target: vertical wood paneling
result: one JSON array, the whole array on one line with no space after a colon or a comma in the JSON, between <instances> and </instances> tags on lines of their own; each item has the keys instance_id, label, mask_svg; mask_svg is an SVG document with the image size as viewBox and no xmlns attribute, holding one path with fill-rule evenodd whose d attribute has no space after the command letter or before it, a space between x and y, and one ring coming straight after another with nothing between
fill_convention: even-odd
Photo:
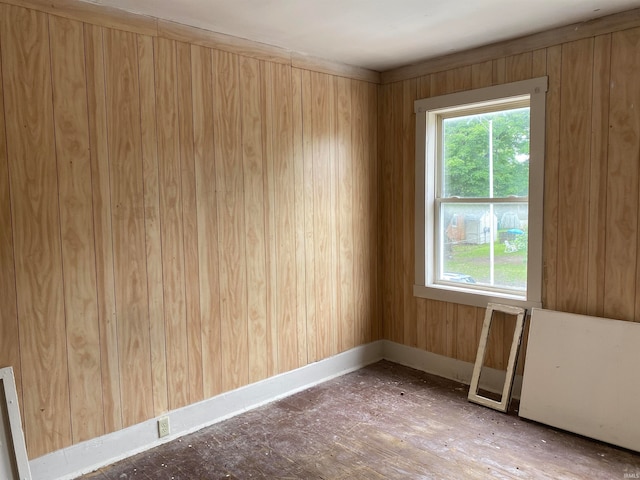
<instances>
[{"instance_id":1,"label":"vertical wood paneling","mask_svg":"<svg viewBox=\"0 0 640 480\"><path fill-rule=\"evenodd\" d=\"M389 273L395 287L392 292L392 314L394 319L391 339L399 343L404 341L404 304L405 294L403 272L403 249L404 245L403 236L403 155L404 149L403 120L405 109L403 103L403 81L392 85L392 118L391 133L392 151L391 155L387 160L392 164L391 203L390 207L391 213L391 223L389 224L393 241L393 248L392 255L393 267Z\"/></svg>"},{"instance_id":2,"label":"vertical wood paneling","mask_svg":"<svg viewBox=\"0 0 640 480\"><path fill-rule=\"evenodd\" d=\"M487 87L492 85L493 69L493 61L488 61L486 62L480 63L472 65L471 84L473 88L480 88Z\"/></svg>"},{"instance_id":3,"label":"vertical wood paneling","mask_svg":"<svg viewBox=\"0 0 640 480\"><path fill-rule=\"evenodd\" d=\"M202 47L192 46L192 83L194 130L194 148L196 177L199 272L199 290L202 333L203 368L203 387L205 397L210 397L222 391L221 318L219 272L218 233L214 131L214 112L212 62L211 50Z\"/></svg>"},{"instance_id":4,"label":"vertical wood paneling","mask_svg":"<svg viewBox=\"0 0 640 480\"><path fill-rule=\"evenodd\" d=\"M263 143L262 134L263 127L262 110L260 62L254 59L242 58L240 62L240 82L242 105L242 135L245 196L244 200L245 210L248 300L249 381L258 381L268 376L268 365L266 361L269 347L267 340L267 282L266 249L264 176L262 147Z\"/></svg>"},{"instance_id":5,"label":"vertical wood paneling","mask_svg":"<svg viewBox=\"0 0 640 480\"><path fill-rule=\"evenodd\" d=\"M593 89L592 98L590 180L589 205L588 219L589 223L588 232L588 247L587 314L594 316L604 316L604 289L606 248L605 237L606 231L603 227L606 223L606 198L608 158L607 154L609 129L609 92L611 61L611 35L604 35L594 39L593 70Z\"/></svg>"},{"instance_id":6,"label":"vertical wood paneling","mask_svg":"<svg viewBox=\"0 0 640 480\"><path fill-rule=\"evenodd\" d=\"M377 86L164 40L139 35L84 25L19 8L0 5L0 227L0 306L2 314L0 360L17 366L29 455L33 457L149 418L164 411L306 363L381 336L472 362L482 310L431 300L417 300L411 295L413 251L412 98L453 92L548 74L544 241L544 306L631 320L640 317L638 207L638 93L640 33L635 29L461 67L391 85ZM491 366L505 365L511 327L505 324L487 358ZM264 314L254 315L253 306L264 304Z\"/></svg>"},{"instance_id":7,"label":"vertical wood paneling","mask_svg":"<svg viewBox=\"0 0 640 480\"><path fill-rule=\"evenodd\" d=\"M557 267L558 228L559 179L560 149L560 94L562 74L562 49L559 45L547 49L547 72L549 79L546 106L546 127L545 138L546 142L545 159L545 175L543 215L543 273L542 299L544 307L550 309L557 308Z\"/></svg>"},{"instance_id":8,"label":"vertical wood paneling","mask_svg":"<svg viewBox=\"0 0 640 480\"><path fill-rule=\"evenodd\" d=\"M177 42L177 50L178 122L179 126L180 142L182 205L184 272L184 281L187 340L188 378L189 403L194 403L204 398L202 354L202 332L199 291L199 275L196 179L194 145L193 102L192 87L191 48L189 44Z\"/></svg>"},{"instance_id":9,"label":"vertical wood paneling","mask_svg":"<svg viewBox=\"0 0 640 480\"><path fill-rule=\"evenodd\" d=\"M562 45L562 77L560 111L560 145L559 154L561 159L558 172L559 189L563 193L558 206L559 233L557 250L558 262L558 308L562 310L586 314L588 255L588 233L591 117L593 43L592 38Z\"/></svg>"},{"instance_id":10,"label":"vertical wood paneling","mask_svg":"<svg viewBox=\"0 0 640 480\"><path fill-rule=\"evenodd\" d=\"M222 363L226 366L222 371L222 385L224 390L236 388L248 382L248 346L246 260L245 247L244 192L241 136L241 107L239 95L239 67L237 55L219 51L213 51L214 93L214 101L217 106L214 110L215 151L218 218L218 225L221 316Z\"/></svg>"},{"instance_id":11,"label":"vertical wood paneling","mask_svg":"<svg viewBox=\"0 0 640 480\"><path fill-rule=\"evenodd\" d=\"M637 132L636 92L630 90L640 75L637 65L638 28L609 34L439 72L417 79L418 98L549 75L549 89L547 94L543 258L543 303L545 308L608 316L629 320L640 317L640 296L634 291L640 279L640 269L635 261L640 245L638 230L638 165L640 137ZM397 152L404 152L413 147L414 135L402 136L399 117L408 118L401 110L411 108L412 99L399 93L409 80L379 87L379 125L381 137L378 148L383 160L382 169L378 176L383 203L379 216L384 226L380 232L380 267L385 337L402 343L459 359L473 362L481 325L482 310L448 303L413 298L409 281L402 282L398 274L416 254L404 255L404 265L398 257L398 251L407 248L413 241L413 229L406 228L398 235L398 204L411 209L414 193L403 171L409 164L397 162ZM498 319L492 329L492 339L485 364L501 369L506 365L513 332L513 319Z\"/></svg>"},{"instance_id":12,"label":"vertical wood paneling","mask_svg":"<svg viewBox=\"0 0 640 480\"><path fill-rule=\"evenodd\" d=\"M640 29L630 29L612 35L608 165L607 186L606 227L605 316L620 319L634 319L640 313L636 307L638 268L638 202L640 157L640 116L636 105L640 105L640 93L637 87L640 76Z\"/></svg>"},{"instance_id":13,"label":"vertical wood paneling","mask_svg":"<svg viewBox=\"0 0 640 480\"><path fill-rule=\"evenodd\" d=\"M379 213L381 205L381 196L378 190L378 182L380 170L380 154L378 150L378 86L373 84L364 84L367 94L365 101L365 119L364 123L367 127L365 138L365 156L364 161L368 168L365 172L365 178L368 182L368 190L366 190L364 203L369 208L363 210L363 221L368 224L368 230L363 233L367 239L368 255L368 271L365 276L369 283L369 287L366 298L361 298L362 302L368 305L368 314L363 318L366 323L364 328L366 342L382 339L382 319L381 308L382 304L380 290L379 257L380 247L379 243L380 231Z\"/></svg>"},{"instance_id":14,"label":"vertical wood paneling","mask_svg":"<svg viewBox=\"0 0 640 480\"><path fill-rule=\"evenodd\" d=\"M295 195L293 153L291 76L290 69L285 66L272 64L271 69L272 76L273 120L272 136L274 177L275 234L276 246L276 299L278 374L298 367L296 308L295 233L294 226L295 219L294 196Z\"/></svg>"},{"instance_id":15,"label":"vertical wood paneling","mask_svg":"<svg viewBox=\"0 0 640 480\"><path fill-rule=\"evenodd\" d=\"M391 339L391 329L393 324L392 299L394 288L389 278L391 274L393 262L393 250L392 233L390 228L392 216L391 210L392 200L392 162L391 158L393 150L392 139L392 117L391 113L393 104L392 91L392 84L380 86L380 100L378 104L378 123L380 131L378 146L380 154L379 189L381 200L379 214L379 225L386 228L380 228L380 242L381 260L379 264L381 280L381 294L382 338Z\"/></svg>"},{"instance_id":16,"label":"vertical wood paneling","mask_svg":"<svg viewBox=\"0 0 640 480\"><path fill-rule=\"evenodd\" d=\"M160 198L160 227L162 246L165 338L167 359L167 382L169 394L169 408L173 409L186 405L189 399L188 376L188 361L184 271L184 238L182 216L181 161L180 152L180 131L178 113L177 72L176 43L165 39L155 39L154 45L156 72L156 84L159 188Z\"/></svg>"},{"instance_id":17,"label":"vertical wood paneling","mask_svg":"<svg viewBox=\"0 0 640 480\"><path fill-rule=\"evenodd\" d=\"M415 137L415 115L413 111L413 104L417 97L417 80L405 80L402 85L402 140L403 145L402 156L402 225L401 229L403 241L402 246L402 262L403 308L402 315L404 319L403 336L403 343L415 347L417 343L416 302L413 296L412 287L414 282L415 256L415 243L414 239L415 219L415 142L411 140Z\"/></svg>"},{"instance_id":18,"label":"vertical wood paneling","mask_svg":"<svg viewBox=\"0 0 640 480\"><path fill-rule=\"evenodd\" d=\"M456 320L456 350L458 359L469 362L475 362L478 344L477 329L476 318L477 320L476 307L461 305L457 305Z\"/></svg>"},{"instance_id":19,"label":"vertical wood paneling","mask_svg":"<svg viewBox=\"0 0 640 480\"><path fill-rule=\"evenodd\" d=\"M354 344L360 344L367 341L371 334L367 326L372 316L374 306L367 300L371 298L370 265L369 261L372 255L370 246L371 236L375 237L378 233L371 229L370 217L367 213L371 207L369 177L371 166L368 161L369 157L365 157L367 148L368 128L366 113L368 92L364 83L352 81L351 86L351 134L352 138L349 155L352 163L352 176L351 197L350 201L352 205L351 218L353 235L352 239L353 285L353 306Z\"/></svg>"},{"instance_id":20,"label":"vertical wood paneling","mask_svg":"<svg viewBox=\"0 0 640 480\"><path fill-rule=\"evenodd\" d=\"M158 161L158 141L156 124L157 120L155 92L155 68L153 38L144 36L138 38L138 57L139 65L141 132L144 186L144 208L147 284L150 331L150 344L153 406L155 415L159 415L169 410L169 403L167 383L167 360L166 333L164 313L164 289L162 255L159 166Z\"/></svg>"},{"instance_id":21,"label":"vertical wood paneling","mask_svg":"<svg viewBox=\"0 0 640 480\"><path fill-rule=\"evenodd\" d=\"M526 52L521 54L509 56L505 58L505 80L508 82L512 82L524 80L531 78L532 62L532 52Z\"/></svg>"},{"instance_id":22,"label":"vertical wood paneling","mask_svg":"<svg viewBox=\"0 0 640 480\"><path fill-rule=\"evenodd\" d=\"M274 124L272 120L276 108L272 91L274 79L272 65L264 62L260 64L263 80L261 87L263 116L270 121L264 121L262 135L264 140L262 148L262 152L264 159L264 189L265 233L267 293L267 319L266 336L268 346L264 360L267 366L267 374L272 375L276 373L278 368L277 330L278 324L276 291L277 293L277 263L276 254L277 250L276 233L275 176L273 134Z\"/></svg>"},{"instance_id":23,"label":"vertical wood paneling","mask_svg":"<svg viewBox=\"0 0 640 480\"><path fill-rule=\"evenodd\" d=\"M338 288L339 280L339 262L338 239L336 233L338 229L338 179L337 172L338 168L337 161L338 151L337 108L336 104L337 94L337 83L340 77L335 77L328 75L328 105L329 137L324 143L328 143L328 164L329 186L328 190L329 196L329 202L326 206L329 221L327 234L329 239L328 276L327 278L330 304L328 328L328 355L333 355L339 352L339 340L343 327L340 309Z\"/></svg>"},{"instance_id":24,"label":"vertical wood paneling","mask_svg":"<svg viewBox=\"0 0 640 480\"><path fill-rule=\"evenodd\" d=\"M0 4L0 43L2 47L2 59L7 147L13 214L16 282L23 392L26 442L29 455L33 457L67 446L72 442L66 342L60 340L65 337L64 301L57 177L47 15Z\"/></svg>"},{"instance_id":25,"label":"vertical wood paneling","mask_svg":"<svg viewBox=\"0 0 640 480\"><path fill-rule=\"evenodd\" d=\"M1 5L0 38L0 226L2 361L15 367L23 408L29 455L33 457L152 418L170 410L326 357L382 336L379 264L380 218L378 147L378 86L141 34L128 33ZM398 228L408 229L410 205L389 203L390 212L398 211ZM398 200L411 170L390 165L398 181L392 193ZM400 107L391 127L409 135L410 115ZM394 294L396 313L415 308L402 294ZM393 250L404 263L411 250L408 244ZM395 274L391 262L388 273L408 279L407 268ZM396 158L405 163L409 149Z\"/></svg>"},{"instance_id":26,"label":"vertical wood paneling","mask_svg":"<svg viewBox=\"0 0 640 480\"><path fill-rule=\"evenodd\" d=\"M296 312L298 355L298 366L305 366L308 362L307 353L308 349L307 328L306 287L307 282L305 266L306 254L305 215L304 146L304 117L302 105L303 100L302 71L298 69L292 69L292 121L294 176L295 194L294 200L295 204L295 241L296 263Z\"/></svg>"},{"instance_id":27,"label":"vertical wood paneling","mask_svg":"<svg viewBox=\"0 0 640 480\"><path fill-rule=\"evenodd\" d=\"M111 197L116 303L118 320L118 350L120 357L120 378L122 397L123 422L126 427L151 417L153 413L152 383L150 359L149 318L147 286L142 159L141 145L137 39L133 34L112 30L104 30L104 37L107 114L108 143L110 163Z\"/></svg>"},{"instance_id":28,"label":"vertical wood paneling","mask_svg":"<svg viewBox=\"0 0 640 480\"><path fill-rule=\"evenodd\" d=\"M429 300L422 298L416 298L416 336L417 334L416 346L421 349L428 350L429 342L428 338L430 334L431 326L433 322L433 317L429 315L430 311ZM431 91L431 76L427 75L417 79L417 98L429 98ZM472 78L474 78L474 71L478 69L472 69ZM411 280L413 284L414 278L412 275ZM491 64L489 61L489 67L491 70Z\"/></svg>"},{"instance_id":29,"label":"vertical wood paneling","mask_svg":"<svg viewBox=\"0 0 640 480\"><path fill-rule=\"evenodd\" d=\"M22 375L21 371L19 327L17 307L13 234L11 204L9 181L8 158L5 117L2 63L0 61L0 316L2 320L0 324L0 368L13 366L18 400L22 406ZM0 60L2 57L2 47L0 43Z\"/></svg>"},{"instance_id":30,"label":"vertical wood paneling","mask_svg":"<svg viewBox=\"0 0 640 480\"><path fill-rule=\"evenodd\" d=\"M77 442L91 439L104 433L101 384L99 331L96 280L92 201L92 184L87 111L87 98L83 28L81 23L50 16L49 24L57 166L59 183L59 201L65 304L66 334L73 441Z\"/></svg>"},{"instance_id":31,"label":"vertical wood paneling","mask_svg":"<svg viewBox=\"0 0 640 480\"><path fill-rule=\"evenodd\" d=\"M95 238L97 302L100 333L100 353L102 394L105 434L122 428L122 409L119 370L117 319L115 294L112 225L112 215L110 197L110 170L107 137L107 121L105 91L105 73L103 47L103 34L101 28L85 24L85 60L87 91L87 109L90 144L92 187L93 223ZM152 123L155 131L155 119Z\"/></svg>"},{"instance_id":32,"label":"vertical wood paneling","mask_svg":"<svg viewBox=\"0 0 640 480\"><path fill-rule=\"evenodd\" d=\"M354 229L353 220L354 158L352 154L352 112L351 81L340 77L337 81L336 109L337 125L337 166L338 226L337 230L338 242L338 296L341 328L339 330L339 351L345 351L355 346L355 302L353 277L354 261Z\"/></svg>"},{"instance_id":33,"label":"vertical wood paneling","mask_svg":"<svg viewBox=\"0 0 640 480\"><path fill-rule=\"evenodd\" d=\"M315 223L314 207L315 201L314 189L313 142L314 133L313 122L313 100L312 77L311 72L303 70L301 79L302 101L301 105L303 124L303 150L304 202L305 257L306 309L306 318L308 362L318 361L319 351L317 340L318 329L317 325L316 298L315 231L314 227Z\"/></svg>"},{"instance_id":34,"label":"vertical wood paneling","mask_svg":"<svg viewBox=\"0 0 640 480\"><path fill-rule=\"evenodd\" d=\"M331 200L331 159L330 144L327 140L331 136L330 119L331 110L329 88L329 75L311 72L312 106L311 119L313 131L312 149L313 163L313 204L315 263L315 303L317 346L318 354L323 358L331 355L333 346L332 337L338 333L332 328L331 315L331 284L333 280L333 273L330 268L331 262L331 214L330 210Z\"/></svg>"}]
</instances>

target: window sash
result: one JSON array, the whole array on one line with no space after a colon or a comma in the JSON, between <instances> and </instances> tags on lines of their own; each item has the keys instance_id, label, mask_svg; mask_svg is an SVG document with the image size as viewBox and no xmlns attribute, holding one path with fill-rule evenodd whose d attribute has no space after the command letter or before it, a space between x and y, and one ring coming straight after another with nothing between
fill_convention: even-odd
<instances>
[{"instance_id":1,"label":"window sash","mask_svg":"<svg viewBox=\"0 0 640 480\"><path fill-rule=\"evenodd\" d=\"M415 263L414 295L449 302L485 307L488 302L496 302L528 307L541 307L542 277L542 221L543 199L546 91L548 87L548 77L540 77L528 80L422 99L415 101L416 123L416 140ZM437 196L437 156L435 139L438 134L438 116L456 115L466 105L469 113L489 108L500 110L513 103L514 99L521 101L527 98L530 110L530 148L529 197L468 198ZM436 283L434 276L436 222L433 216L443 202L475 203L485 200L497 203L514 201L518 203L528 202L529 218L528 231L527 291L525 296L470 288L464 284L444 285Z\"/></svg>"}]
</instances>

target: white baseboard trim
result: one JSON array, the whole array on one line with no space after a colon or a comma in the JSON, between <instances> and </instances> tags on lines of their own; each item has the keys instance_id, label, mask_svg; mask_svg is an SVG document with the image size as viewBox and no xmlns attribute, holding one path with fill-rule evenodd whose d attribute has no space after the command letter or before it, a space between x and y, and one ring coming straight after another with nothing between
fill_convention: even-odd
<instances>
[{"instance_id":1,"label":"white baseboard trim","mask_svg":"<svg viewBox=\"0 0 640 480\"><path fill-rule=\"evenodd\" d=\"M466 385L470 384L474 366L474 363L467 362L436 354L416 348L407 346L386 340L382 340L382 347L384 359L428 373L460 382ZM502 393L506 372L483 366L481 388L495 393ZM522 386L522 375L515 375L511 398L519 398Z\"/></svg>"},{"instance_id":2,"label":"white baseboard trim","mask_svg":"<svg viewBox=\"0 0 640 480\"><path fill-rule=\"evenodd\" d=\"M321 361L261 381L164 414L170 418L171 432L169 436L159 439L157 431L157 418L87 441L68 447L34 459L29 462L33 480L70 480L136 454L142 452L265 404L285 397L384 359L469 385L473 369L473 364L384 340L380 340L358 347ZM487 369L488 390L502 391L500 372ZM515 378L514 393L520 393L521 379Z\"/></svg>"}]
</instances>

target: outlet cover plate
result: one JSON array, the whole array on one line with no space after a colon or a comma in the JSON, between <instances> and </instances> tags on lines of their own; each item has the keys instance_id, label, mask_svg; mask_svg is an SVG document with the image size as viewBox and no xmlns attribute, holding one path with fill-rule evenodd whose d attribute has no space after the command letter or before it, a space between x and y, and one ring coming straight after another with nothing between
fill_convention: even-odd
<instances>
[{"instance_id":1,"label":"outlet cover plate","mask_svg":"<svg viewBox=\"0 0 640 480\"><path fill-rule=\"evenodd\" d=\"M158 420L158 434L160 438L164 437L170 434L170 428L169 417L163 417Z\"/></svg>"}]
</instances>

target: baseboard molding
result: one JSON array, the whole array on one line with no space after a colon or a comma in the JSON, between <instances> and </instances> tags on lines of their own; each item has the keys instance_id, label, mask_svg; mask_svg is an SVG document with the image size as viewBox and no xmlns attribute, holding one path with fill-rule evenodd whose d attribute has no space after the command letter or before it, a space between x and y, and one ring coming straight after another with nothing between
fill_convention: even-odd
<instances>
[{"instance_id":1,"label":"baseboard molding","mask_svg":"<svg viewBox=\"0 0 640 480\"><path fill-rule=\"evenodd\" d=\"M167 413L170 420L171 434L161 439L157 438L157 418L84 442L44 455L29 462L33 478L39 480L69 480L193 432L262 405L285 397L384 359L466 384L470 383L473 368L473 364L384 340L367 344L318 362L264 380ZM502 383L500 372L486 369L488 386L482 386L490 390L501 391ZM514 385L514 394L520 392L521 379L516 378Z\"/></svg>"},{"instance_id":2,"label":"baseboard molding","mask_svg":"<svg viewBox=\"0 0 640 480\"><path fill-rule=\"evenodd\" d=\"M475 364L436 354L416 348L410 347L386 340L381 340L384 358L393 362L445 378L457 381L466 385L470 385ZM505 372L491 368L483 367L482 372L482 389L496 393L501 393L504 385ZM522 375L515 375L511 398L519 398L522 386Z\"/></svg>"}]
</instances>

